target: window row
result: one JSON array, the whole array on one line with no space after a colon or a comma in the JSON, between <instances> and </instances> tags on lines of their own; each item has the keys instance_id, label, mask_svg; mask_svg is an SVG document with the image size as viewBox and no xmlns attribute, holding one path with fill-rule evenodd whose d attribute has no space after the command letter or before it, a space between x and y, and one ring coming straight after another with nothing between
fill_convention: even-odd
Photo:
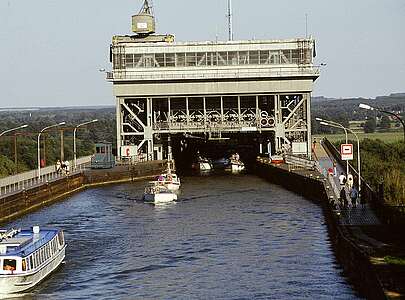
<instances>
[{"instance_id":1,"label":"window row","mask_svg":"<svg viewBox=\"0 0 405 300\"><path fill-rule=\"evenodd\" d=\"M54 237L51 241L36 251L26 258L23 258L22 263L22 271L29 271L37 268L52 257L59 251L59 247L58 244L61 246L62 245L60 241L58 243L59 238L60 237Z\"/></svg>"},{"instance_id":2,"label":"window row","mask_svg":"<svg viewBox=\"0 0 405 300\"><path fill-rule=\"evenodd\" d=\"M274 51L270 50L262 51L235 51L213 52L191 52L171 53L125 54L113 54L113 65L114 69L147 68L178 67L224 66L253 65L300 64L308 64L312 63L312 54L310 49L290 49L288 50L280 50Z\"/></svg>"}]
</instances>

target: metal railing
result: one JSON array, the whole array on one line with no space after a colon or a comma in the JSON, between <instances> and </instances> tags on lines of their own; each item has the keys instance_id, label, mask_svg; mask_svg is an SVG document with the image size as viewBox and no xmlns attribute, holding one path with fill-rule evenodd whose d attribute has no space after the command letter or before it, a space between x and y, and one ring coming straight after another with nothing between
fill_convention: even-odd
<instances>
[{"instance_id":1,"label":"metal railing","mask_svg":"<svg viewBox=\"0 0 405 300\"><path fill-rule=\"evenodd\" d=\"M290 165L296 168L302 168L310 170L316 170L320 171L320 167L317 163L316 161L310 160L306 158L290 154L285 154L284 156L284 160L286 164Z\"/></svg>"},{"instance_id":2,"label":"metal railing","mask_svg":"<svg viewBox=\"0 0 405 300\"><path fill-rule=\"evenodd\" d=\"M65 174L59 173L56 170L55 166L49 166L47 167L41 168L41 175L42 176L38 177L38 170L33 170L6 177L0 179L0 197L26 189L32 187L38 186L47 182L55 180L62 177L66 176ZM73 161L69 162L71 167L69 174L74 174L79 173L89 165L91 160L91 156L88 156L77 159L77 166L75 170L73 167Z\"/></svg>"},{"instance_id":3,"label":"metal railing","mask_svg":"<svg viewBox=\"0 0 405 300\"><path fill-rule=\"evenodd\" d=\"M189 79L204 79L239 78L255 78L278 77L305 76L318 76L321 70L317 67L311 66L309 67L273 67L269 69L246 68L234 69L224 69L208 68L204 69L198 68L187 70L182 69L178 70L144 69L141 71L137 71L121 69L116 70L107 73L107 80L125 80L129 79L138 80L173 80L178 79L182 80Z\"/></svg>"}]
</instances>

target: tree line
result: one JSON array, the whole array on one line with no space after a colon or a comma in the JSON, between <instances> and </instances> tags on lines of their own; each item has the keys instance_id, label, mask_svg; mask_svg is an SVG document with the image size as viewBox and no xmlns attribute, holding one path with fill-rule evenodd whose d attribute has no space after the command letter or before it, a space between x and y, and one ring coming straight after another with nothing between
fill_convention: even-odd
<instances>
[{"instance_id":1,"label":"tree line","mask_svg":"<svg viewBox=\"0 0 405 300\"><path fill-rule=\"evenodd\" d=\"M98 122L78 129L76 141L77 149L77 157L90 155L94 153L94 143L106 141L115 143L115 111L114 107L108 107L106 108L64 108L29 110L7 111L0 112L0 132L25 124L29 125L27 128L4 135L0 137L0 177L3 177L37 168L37 142L38 132L47 126L63 122L67 123L62 127L56 127L44 132L41 136L41 157L44 161L45 165L54 165L58 159L61 159L61 129L63 129L63 151L65 160L73 160L73 128L78 124L92 120L98 119Z\"/></svg>"}]
</instances>

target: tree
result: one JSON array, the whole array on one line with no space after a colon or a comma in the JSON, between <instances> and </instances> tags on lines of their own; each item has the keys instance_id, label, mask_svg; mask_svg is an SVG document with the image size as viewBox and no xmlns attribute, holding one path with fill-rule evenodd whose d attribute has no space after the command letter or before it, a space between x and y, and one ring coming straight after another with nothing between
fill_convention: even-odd
<instances>
[{"instance_id":1,"label":"tree","mask_svg":"<svg viewBox=\"0 0 405 300\"><path fill-rule=\"evenodd\" d=\"M375 118L371 118L367 119L367 120L364 125L364 129L365 133L371 133L375 132L376 126L376 122Z\"/></svg>"},{"instance_id":2,"label":"tree","mask_svg":"<svg viewBox=\"0 0 405 300\"><path fill-rule=\"evenodd\" d=\"M385 115L384 115L381 120L380 125L381 129L386 130L390 129L391 125L391 122L389 117Z\"/></svg>"}]
</instances>

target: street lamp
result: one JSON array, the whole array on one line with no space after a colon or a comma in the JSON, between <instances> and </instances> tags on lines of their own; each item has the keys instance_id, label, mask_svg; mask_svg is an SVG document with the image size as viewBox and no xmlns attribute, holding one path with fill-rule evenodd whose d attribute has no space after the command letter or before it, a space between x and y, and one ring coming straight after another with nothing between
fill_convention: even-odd
<instances>
[{"instance_id":1,"label":"street lamp","mask_svg":"<svg viewBox=\"0 0 405 300\"><path fill-rule=\"evenodd\" d=\"M22 125L18 127L7 130L1 133L0 132L0 136L1 136L7 133L17 130L22 129L28 127L28 125L26 124L24 125Z\"/></svg>"},{"instance_id":2,"label":"street lamp","mask_svg":"<svg viewBox=\"0 0 405 300\"><path fill-rule=\"evenodd\" d=\"M356 137L357 141L357 151L358 169L358 188L360 194L361 188L361 163L360 158L361 160L360 153L360 141L358 135L352 130L348 128L344 128L353 134ZM322 125L338 128L342 128L343 127L333 124L335 122L327 121L323 121L319 123Z\"/></svg>"},{"instance_id":3,"label":"street lamp","mask_svg":"<svg viewBox=\"0 0 405 300\"><path fill-rule=\"evenodd\" d=\"M38 178L40 181L41 172L40 155L40 137L43 132L51 128L67 124L64 122L63 122L49 126L46 127L41 130L38 135L37 142L37 147L38 171Z\"/></svg>"},{"instance_id":4,"label":"street lamp","mask_svg":"<svg viewBox=\"0 0 405 300\"><path fill-rule=\"evenodd\" d=\"M325 120L321 118L316 118L317 121L321 121L319 122L321 123L319 124L328 126L328 124L332 124L335 125L334 127L343 129L345 133L345 139L347 145L348 143L348 139L347 128L345 128L342 124L335 122L327 120ZM349 173L349 164L347 160L346 162L346 175L350 174Z\"/></svg>"},{"instance_id":5,"label":"street lamp","mask_svg":"<svg viewBox=\"0 0 405 300\"><path fill-rule=\"evenodd\" d=\"M376 107L373 107L369 105L361 103L360 105L359 103L359 108L360 108L373 111L374 110L391 115L394 117L402 124L404 133L404 143L405 141L405 123L403 119L398 115L394 113L387 111L381 109Z\"/></svg>"},{"instance_id":6,"label":"street lamp","mask_svg":"<svg viewBox=\"0 0 405 300\"><path fill-rule=\"evenodd\" d=\"M74 162L74 169L76 169L77 165L76 145L76 132L79 127L93 123L98 122L98 119L95 119L78 125L74 128L73 135L73 144Z\"/></svg>"}]
</instances>

